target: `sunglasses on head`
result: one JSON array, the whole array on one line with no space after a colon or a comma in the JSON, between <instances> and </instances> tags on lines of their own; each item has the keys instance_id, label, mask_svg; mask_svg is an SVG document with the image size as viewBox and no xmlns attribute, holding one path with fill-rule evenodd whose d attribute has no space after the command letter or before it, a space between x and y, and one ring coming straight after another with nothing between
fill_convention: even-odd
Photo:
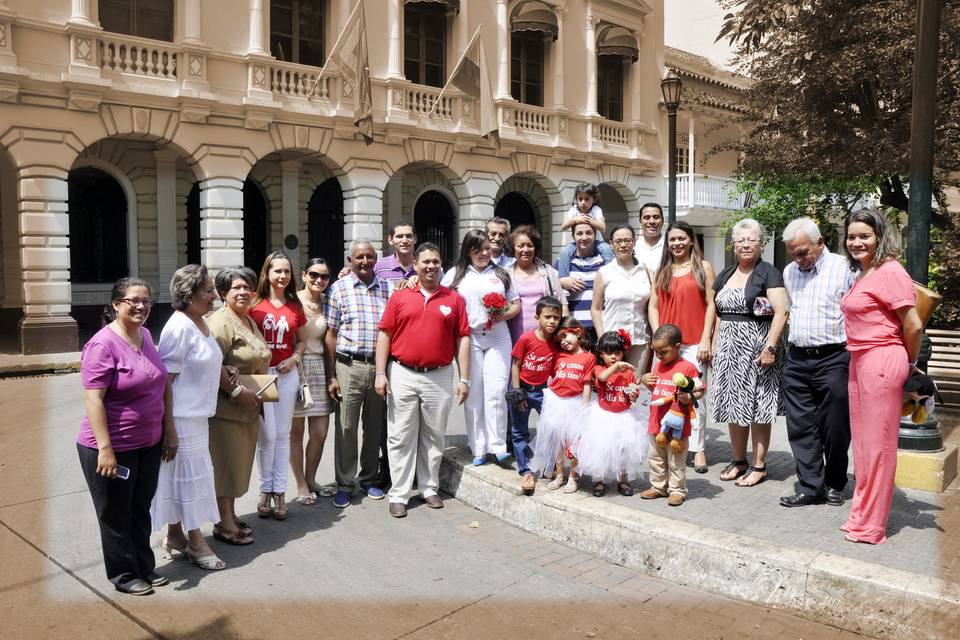
<instances>
[{"instance_id":1,"label":"sunglasses on head","mask_svg":"<svg viewBox=\"0 0 960 640\"><path fill-rule=\"evenodd\" d=\"M312 272L307 272L307 275L310 280L318 280L316 279L325 280L329 280L332 276L328 273L324 273L316 272L310 271Z\"/></svg>"}]
</instances>

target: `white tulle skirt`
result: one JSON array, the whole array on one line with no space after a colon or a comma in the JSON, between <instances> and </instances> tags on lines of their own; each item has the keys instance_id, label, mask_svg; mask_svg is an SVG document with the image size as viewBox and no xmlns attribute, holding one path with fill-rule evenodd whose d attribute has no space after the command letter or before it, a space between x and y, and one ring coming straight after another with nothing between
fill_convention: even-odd
<instances>
[{"instance_id":1,"label":"white tulle skirt","mask_svg":"<svg viewBox=\"0 0 960 640\"><path fill-rule=\"evenodd\" d=\"M161 463L157 488L151 506L151 517L153 532L159 531L167 524L180 523L185 531L196 529L205 524L219 522L220 517L216 499L213 470L208 443L208 418L174 418L179 444L176 455L172 461Z\"/></svg>"},{"instance_id":2,"label":"white tulle skirt","mask_svg":"<svg viewBox=\"0 0 960 640\"><path fill-rule=\"evenodd\" d=\"M615 482L621 473L625 473L628 479L637 478L647 460L648 448L648 439L646 433L646 422L643 418L643 413L649 409L641 403L636 403L629 409L621 413L614 413L602 410L595 399L590 406L588 418L582 430L577 448L580 474L590 476L594 481Z\"/></svg>"},{"instance_id":3,"label":"white tulle skirt","mask_svg":"<svg viewBox=\"0 0 960 640\"><path fill-rule=\"evenodd\" d=\"M544 391L543 409L538 424L536 437L533 446L534 455L530 467L535 475L548 474L553 471L558 453L567 445L575 447L589 410L590 404L584 406L581 394L566 398L558 395L547 387ZM564 465L569 464L564 456Z\"/></svg>"}]
</instances>

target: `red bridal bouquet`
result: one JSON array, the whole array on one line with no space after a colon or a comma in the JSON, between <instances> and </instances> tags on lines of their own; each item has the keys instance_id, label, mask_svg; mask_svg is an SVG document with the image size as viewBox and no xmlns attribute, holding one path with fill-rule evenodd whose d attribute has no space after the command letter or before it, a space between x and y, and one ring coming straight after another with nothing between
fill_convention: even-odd
<instances>
[{"instance_id":1,"label":"red bridal bouquet","mask_svg":"<svg viewBox=\"0 0 960 640\"><path fill-rule=\"evenodd\" d=\"M505 297L498 293L492 292L484 295L482 299L482 303L487 313L489 318L486 324L486 330L491 329L493 322L492 317L505 313L509 308L509 304Z\"/></svg>"}]
</instances>

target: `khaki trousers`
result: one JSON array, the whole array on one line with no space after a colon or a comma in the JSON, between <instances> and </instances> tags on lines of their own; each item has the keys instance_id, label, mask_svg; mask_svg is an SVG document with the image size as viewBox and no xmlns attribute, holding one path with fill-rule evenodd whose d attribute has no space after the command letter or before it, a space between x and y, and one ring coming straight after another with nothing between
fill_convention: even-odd
<instances>
[{"instance_id":1,"label":"khaki trousers","mask_svg":"<svg viewBox=\"0 0 960 640\"><path fill-rule=\"evenodd\" d=\"M378 468L380 439L385 409L384 400L374 391L375 365L356 361L348 365L338 361L335 366L343 400L336 409L335 424L335 478L340 491L353 491L355 476L363 488L376 484L379 478ZM359 452L359 476L357 476L358 456L358 445L361 417L363 426L362 442Z\"/></svg>"},{"instance_id":2,"label":"khaki trousers","mask_svg":"<svg viewBox=\"0 0 960 640\"><path fill-rule=\"evenodd\" d=\"M654 435L649 435L650 442L649 455L649 480L651 485L663 495L676 494L687 497L687 489L685 480L686 470L686 458L688 446L688 439L681 440L682 446L680 451L675 452L670 446L669 442L662 446L657 444Z\"/></svg>"},{"instance_id":3,"label":"khaki trousers","mask_svg":"<svg viewBox=\"0 0 960 640\"><path fill-rule=\"evenodd\" d=\"M443 452L447 419L453 402L453 380L450 365L425 373L419 373L392 361L388 367L390 387L387 404L387 445L392 484L388 496L391 503L406 503L415 476L419 492L426 498L438 494L439 474Z\"/></svg>"}]
</instances>

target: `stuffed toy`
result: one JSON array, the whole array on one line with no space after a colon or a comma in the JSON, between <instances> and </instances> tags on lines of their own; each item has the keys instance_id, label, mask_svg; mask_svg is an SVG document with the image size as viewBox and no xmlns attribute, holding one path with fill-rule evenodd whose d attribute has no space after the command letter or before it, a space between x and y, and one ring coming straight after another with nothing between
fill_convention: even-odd
<instances>
[{"instance_id":1,"label":"stuffed toy","mask_svg":"<svg viewBox=\"0 0 960 640\"><path fill-rule=\"evenodd\" d=\"M913 371L904 384L904 401L901 414L902 418L909 415L913 424L920 424L925 422L932 411L937 390L934 382L929 376L919 371Z\"/></svg>"},{"instance_id":2,"label":"stuffed toy","mask_svg":"<svg viewBox=\"0 0 960 640\"><path fill-rule=\"evenodd\" d=\"M677 389L674 393L651 402L651 406L663 406L669 404L670 408L661 420L661 429L654 440L661 446L669 441L671 448L675 451L680 451L682 447L681 440L684 426L688 418L692 422L696 416L697 401L694 397L691 404L682 404L677 399L678 394L684 392L692 394L699 389L699 379L689 379L683 374L678 372L673 375L673 382Z\"/></svg>"}]
</instances>

